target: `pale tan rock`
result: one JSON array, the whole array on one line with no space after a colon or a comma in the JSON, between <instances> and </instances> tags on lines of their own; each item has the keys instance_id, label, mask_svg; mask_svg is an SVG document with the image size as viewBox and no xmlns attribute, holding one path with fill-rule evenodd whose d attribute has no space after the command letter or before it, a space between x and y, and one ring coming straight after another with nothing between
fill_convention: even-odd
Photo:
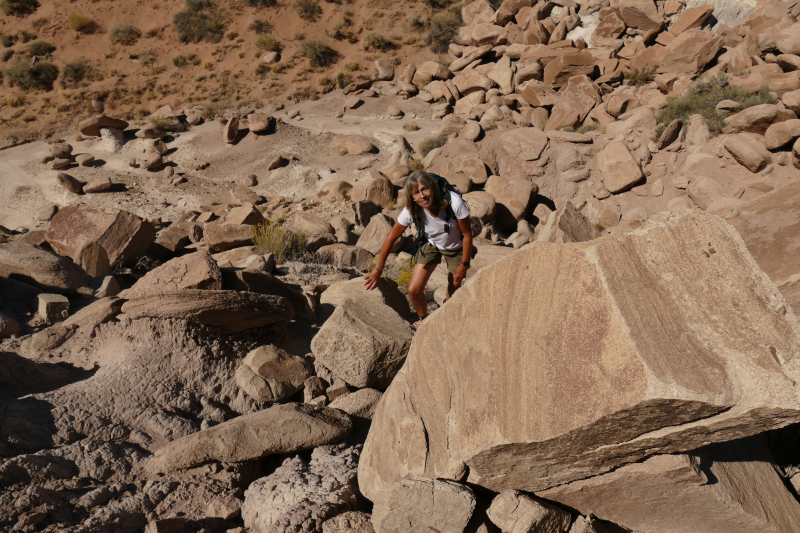
<instances>
[{"instance_id":1,"label":"pale tan rock","mask_svg":"<svg viewBox=\"0 0 800 533\"><path fill-rule=\"evenodd\" d=\"M383 214L377 214L371 218L356 244L359 247L368 251L374 255L378 254L386 238L394 225L394 220ZM402 249L405 243L404 239L401 235L392 245L391 252L395 253Z\"/></svg>"},{"instance_id":2,"label":"pale tan rock","mask_svg":"<svg viewBox=\"0 0 800 533\"><path fill-rule=\"evenodd\" d=\"M57 183L66 190L74 194L81 194L83 191L83 186L82 182L71 176L63 172L59 172L56 176Z\"/></svg>"},{"instance_id":3,"label":"pale tan rock","mask_svg":"<svg viewBox=\"0 0 800 533\"><path fill-rule=\"evenodd\" d=\"M410 308L406 298L399 290L395 282L381 277L378 285L374 290L368 291L364 289L363 279L357 277L352 280L339 282L333 284L320 295L320 303L323 308L323 315L331 315L335 308L340 306L350 299L356 300L365 299L373 301L389 307L402 317L407 317L410 313Z\"/></svg>"},{"instance_id":4,"label":"pale tan rock","mask_svg":"<svg viewBox=\"0 0 800 533\"><path fill-rule=\"evenodd\" d=\"M152 270L139 280L129 289L124 292L124 298L133 299L146 296L177 292L185 289L222 290L222 275L216 262L207 251L199 251L194 253L175 258Z\"/></svg>"},{"instance_id":5,"label":"pale tan rock","mask_svg":"<svg viewBox=\"0 0 800 533\"><path fill-rule=\"evenodd\" d=\"M355 268L362 271L366 271L371 263L374 256L371 252L357 246L344 246L334 251L334 265L338 268L342 269L350 267Z\"/></svg>"},{"instance_id":6,"label":"pale tan rock","mask_svg":"<svg viewBox=\"0 0 800 533\"><path fill-rule=\"evenodd\" d=\"M394 66L387 60L383 58L375 60L376 73L375 80L390 81L394 78Z\"/></svg>"},{"instance_id":7,"label":"pale tan rock","mask_svg":"<svg viewBox=\"0 0 800 533\"><path fill-rule=\"evenodd\" d=\"M567 201L554 212L547 217L547 221L537 226L535 233L535 242L563 243L574 242L584 242L600 237L600 233L595 227L571 202Z\"/></svg>"},{"instance_id":8,"label":"pale tan rock","mask_svg":"<svg viewBox=\"0 0 800 533\"><path fill-rule=\"evenodd\" d=\"M0 277L7 278L14 278L44 290L67 294L74 293L88 284L72 262L65 258L59 256L32 244L16 241L17 242L0 243Z\"/></svg>"},{"instance_id":9,"label":"pale tan rock","mask_svg":"<svg viewBox=\"0 0 800 533\"><path fill-rule=\"evenodd\" d=\"M453 78L453 82L461 94L465 96L477 91L486 91L494 86L494 81L488 77L475 70L467 70L458 74Z\"/></svg>"},{"instance_id":10,"label":"pale tan rock","mask_svg":"<svg viewBox=\"0 0 800 533\"><path fill-rule=\"evenodd\" d=\"M627 130L634 129L642 131L655 129L657 122L656 117L652 110L646 107L641 107L635 109L630 112L620 116L620 120L607 125L606 130L607 135L614 136L624 134Z\"/></svg>"},{"instance_id":11,"label":"pale tan rock","mask_svg":"<svg viewBox=\"0 0 800 533\"><path fill-rule=\"evenodd\" d=\"M157 318L179 318L236 332L269 325L288 323L295 314L288 300L282 297L231 291L186 289L178 292L148 295L129 300L123 305L122 312L132 318L146 317Z\"/></svg>"},{"instance_id":12,"label":"pale tan rock","mask_svg":"<svg viewBox=\"0 0 800 533\"><path fill-rule=\"evenodd\" d=\"M351 194L351 199L356 202L365 201L370 201L377 205L385 207L394 199L394 187L390 180L375 170L370 170L362 173Z\"/></svg>"},{"instance_id":13,"label":"pale tan rock","mask_svg":"<svg viewBox=\"0 0 800 533\"><path fill-rule=\"evenodd\" d=\"M327 520L322 524L322 533L375 533L372 524L370 515L362 512L354 511L348 511Z\"/></svg>"},{"instance_id":14,"label":"pale tan rock","mask_svg":"<svg viewBox=\"0 0 800 533\"><path fill-rule=\"evenodd\" d=\"M341 202L348 200L354 187L349 182L345 181L336 181L334 182L329 182L322 186L315 196L318 200L337 201Z\"/></svg>"},{"instance_id":15,"label":"pale tan rock","mask_svg":"<svg viewBox=\"0 0 800 533\"><path fill-rule=\"evenodd\" d=\"M135 134L136 138L151 139L158 139L162 138L167 134L164 130L152 123L147 123L141 127Z\"/></svg>"},{"instance_id":16,"label":"pale tan rock","mask_svg":"<svg viewBox=\"0 0 800 533\"><path fill-rule=\"evenodd\" d=\"M503 27L490 23L479 23L474 26L471 36L472 43L478 46L485 45L495 45L499 36L503 32Z\"/></svg>"},{"instance_id":17,"label":"pale tan rock","mask_svg":"<svg viewBox=\"0 0 800 533\"><path fill-rule=\"evenodd\" d=\"M782 54L800 55L800 24L794 24L786 28L779 30L775 35L775 44Z\"/></svg>"},{"instance_id":18,"label":"pale tan rock","mask_svg":"<svg viewBox=\"0 0 800 533\"><path fill-rule=\"evenodd\" d=\"M560 87L566 84L567 81L574 76L583 75L591 75L594 70L594 59L592 55L588 50L578 52L566 53L560 55L548 63L545 67L543 77L544 84L549 86Z\"/></svg>"},{"instance_id":19,"label":"pale tan rock","mask_svg":"<svg viewBox=\"0 0 800 533\"><path fill-rule=\"evenodd\" d=\"M481 58L492 50L493 46L490 44L477 47L471 51L462 55L462 57L454 61L449 67L451 72L457 72ZM471 5L475 5L474 1Z\"/></svg>"},{"instance_id":20,"label":"pale tan rock","mask_svg":"<svg viewBox=\"0 0 800 533\"><path fill-rule=\"evenodd\" d=\"M329 407L341 410L356 419L371 420L382 394L380 391L369 388L365 388L343 396L338 398L331 403Z\"/></svg>"},{"instance_id":21,"label":"pale tan rock","mask_svg":"<svg viewBox=\"0 0 800 533\"><path fill-rule=\"evenodd\" d=\"M289 355L284 351L272 345L265 345L250 351L245 357L235 375L235 379L238 386L253 399L260 402L282 402L303 388L305 380L313 374L313 366L305 358Z\"/></svg>"},{"instance_id":22,"label":"pale tan rock","mask_svg":"<svg viewBox=\"0 0 800 533\"><path fill-rule=\"evenodd\" d=\"M495 199L490 193L483 191L476 191L463 194L463 199L469 208L471 217L475 217L483 223L490 221L495 216L496 208Z\"/></svg>"},{"instance_id":23,"label":"pale tan rock","mask_svg":"<svg viewBox=\"0 0 800 533\"><path fill-rule=\"evenodd\" d=\"M714 5L707 4L684 10L676 20L672 24L669 31L673 35L677 36L688 30L701 27L714 10Z\"/></svg>"},{"instance_id":24,"label":"pale tan rock","mask_svg":"<svg viewBox=\"0 0 800 533\"><path fill-rule=\"evenodd\" d=\"M601 20L592 33L593 40L600 39L617 39L626 31L626 25L621 16L619 10L609 10Z\"/></svg>"},{"instance_id":25,"label":"pale tan rock","mask_svg":"<svg viewBox=\"0 0 800 533\"><path fill-rule=\"evenodd\" d=\"M738 133L747 132L764 134L769 127L775 123L797 118L794 113L785 109L778 105L766 104L762 104L747 108L740 112L725 119L724 133Z\"/></svg>"},{"instance_id":26,"label":"pale tan rock","mask_svg":"<svg viewBox=\"0 0 800 533\"><path fill-rule=\"evenodd\" d=\"M125 130L128 126L128 122L118 119L111 118L101 114L81 121L78 125L78 129L82 135L89 136L100 136L100 128L106 128Z\"/></svg>"},{"instance_id":27,"label":"pale tan rock","mask_svg":"<svg viewBox=\"0 0 800 533\"><path fill-rule=\"evenodd\" d=\"M331 151L336 154L345 153L351 155L360 155L373 152L375 149L374 145L367 139L365 137L352 135L337 135L333 140L330 147Z\"/></svg>"},{"instance_id":28,"label":"pale tan rock","mask_svg":"<svg viewBox=\"0 0 800 533\"><path fill-rule=\"evenodd\" d=\"M454 108L454 113L462 115L473 113L474 109L484 103L485 95L485 91L480 90L472 93L458 100Z\"/></svg>"},{"instance_id":29,"label":"pale tan rock","mask_svg":"<svg viewBox=\"0 0 800 533\"><path fill-rule=\"evenodd\" d=\"M800 90L783 93L781 97L782 103L790 110L796 113L800 111Z\"/></svg>"},{"instance_id":30,"label":"pale tan rock","mask_svg":"<svg viewBox=\"0 0 800 533\"><path fill-rule=\"evenodd\" d=\"M606 472L657 454L685 452L710 442L730 440L790 423L800 417L796 399L798 365L792 358L800 343L800 327L792 313L780 314L783 297L750 257L736 231L719 217L688 211L653 215L638 231L576 244L535 244L479 272L418 330L407 361L381 400L359 463L359 489L372 500L401 479L416 477L459 479L468 472L468 481L495 491L510 489L535 492ZM578 299L582 310L592 310L592 320L572 315ZM555 335L564 343L531 342L533 330L538 338ZM556 380L566 364L575 377L571 380ZM750 388L755 372L763 387ZM607 431L609 416L614 418L615 431ZM759 339L749 333L757 323ZM602 398L604 407L588 409ZM490 376L487 380L469 378L473 375ZM577 353L582 365L573 364Z\"/></svg>"},{"instance_id":31,"label":"pale tan rock","mask_svg":"<svg viewBox=\"0 0 800 533\"><path fill-rule=\"evenodd\" d=\"M543 531L550 533L566 533L572 521L571 514L547 502L514 490L504 490L492 500L491 506L486 511L490 520L504 532Z\"/></svg>"},{"instance_id":32,"label":"pale tan rock","mask_svg":"<svg viewBox=\"0 0 800 533\"><path fill-rule=\"evenodd\" d=\"M78 165L83 166L90 166L94 163L95 159L94 155L88 154L80 154L75 157L75 161Z\"/></svg>"},{"instance_id":33,"label":"pale tan rock","mask_svg":"<svg viewBox=\"0 0 800 533\"><path fill-rule=\"evenodd\" d=\"M638 162L633 156L624 142L616 141L612 141L597 155L597 166L602 174L604 185L609 192L615 194L626 190L640 181L644 177Z\"/></svg>"},{"instance_id":34,"label":"pale tan rock","mask_svg":"<svg viewBox=\"0 0 800 533\"><path fill-rule=\"evenodd\" d=\"M449 69L437 62L433 61L426 61L419 65L418 65L412 81L413 83L425 85L429 83L433 80L443 80L447 79L452 75Z\"/></svg>"},{"instance_id":35,"label":"pale tan rock","mask_svg":"<svg viewBox=\"0 0 800 533\"><path fill-rule=\"evenodd\" d=\"M153 473L166 473L213 461L225 463L245 461L269 455L293 453L341 440L351 432L352 424L344 413L327 408L313 407L303 404L280 405L242 416L171 442L157 450L149 459L146 466L147 471Z\"/></svg>"},{"instance_id":36,"label":"pale tan rock","mask_svg":"<svg viewBox=\"0 0 800 533\"><path fill-rule=\"evenodd\" d=\"M724 39L716 33L700 29L691 29L682 33L667 45L663 58L657 71L661 73L686 74L694 75L701 71L716 55L724 43Z\"/></svg>"},{"instance_id":37,"label":"pale tan rock","mask_svg":"<svg viewBox=\"0 0 800 533\"><path fill-rule=\"evenodd\" d=\"M582 512L593 513L626 528L637 531L725 533L735 531L760 531L772 533L793 531L800 527L800 507L788 491L773 467L771 454L762 436L711 445L685 455L658 455L640 463L629 465L607 474L538 493L541 497L558 502Z\"/></svg>"},{"instance_id":38,"label":"pale tan rock","mask_svg":"<svg viewBox=\"0 0 800 533\"><path fill-rule=\"evenodd\" d=\"M528 214L533 199L538 192L538 188L536 184L526 179L492 175L486 182L485 191L494 197L496 204L496 218L505 228L515 228L518 222Z\"/></svg>"},{"instance_id":39,"label":"pale tan rock","mask_svg":"<svg viewBox=\"0 0 800 533\"><path fill-rule=\"evenodd\" d=\"M618 7L622 18L628 26L640 29L645 31L652 30L660 30L664 22L663 16L658 11L655 4L652 0L620 0Z\"/></svg>"},{"instance_id":40,"label":"pale tan rock","mask_svg":"<svg viewBox=\"0 0 800 533\"><path fill-rule=\"evenodd\" d=\"M95 193L107 191L112 189L113 185L109 177L105 176L106 177L100 177L90 178L88 182L83 186L83 191L86 193Z\"/></svg>"},{"instance_id":41,"label":"pale tan rock","mask_svg":"<svg viewBox=\"0 0 800 533\"><path fill-rule=\"evenodd\" d=\"M71 328L75 327L80 328L84 331L91 332L96 327L114 318L120 313L123 302L123 300L112 297L104 297L87 306L65 320L62 324L67 328Z\"/></svg>"},{"instance_id":42,"label":"pale tan rock","mask_svg":"<svg viewBox=\"0 0 800 533\"><path fill-rule=\"evenodd\" d=\"M489 22L493 18L495 11L487 0L475 0L475 1L467 4L461 9L462 19L466 25L471 25L483 22Z\"/></svg>"},{"instance_id":43,"label":"pale tan rock","mask_svg":"<svg viewBox=\"0 0 800 533\"><path fill-rule=\"evenodd\" d=\"M232 117L225 125L223 129L223 141L228 144L231 144L235 142L238 136L239 130L239 117Z\"/></svg>"},{"instance_id":44,"label":"pale tan rock","mask_svg":"<svg viewBox=\"0 0 800 533\"><path fill-rule=\"evenodd\" d=\"M756 140L747 134L739 134L726 137L723 142L725 149L741 164L748 168L751 172L756 173L765 168L768 164L772 162L772 157L768 150ZM795 120L798 124L798 135L800 138L800 120Z\"/></svg>"},{"instance_id":45,"label":"pale tan rock","mask_svg":"<svg viewBox=\"0 0 800 533\"><path fill-rule=\"evenodd\" d=\"M252 240L254 235L254 230L252 225L228 224L217 222L209 222L203 229L204 240L212 252L220 252L231 249L252 244Z\"/></svg>"},{"instance_id":46,"label":"pale tan rock","mask_svg":"<svg viewBox=\"0 0 800 533\"><path fill-rule=\"evenodd\" d=\"M0 339L5 338L11 337L17 335L20 331L20 327L18 322L4 314L0 312Z\"/></svg>"},{"instance_id":47,"label":"pale tan rock","mask_svg":"<svg viewBox=\"0 0 800 533\"><path fill-rule=\"evenodd\" d=\"M675 119L666 127L655 146L660 150L661 150L672 144L680 135L683 124L680 119Z\"/></svg>"},{"instance_id":48,"label":"pale tan rock","mask_svg":"<svg viewBox=\"0 0 800 533\"><path fill-rule=\"evenodd\" d=\"M55 143L47 145L52 157L56 159L70 159L74 156L72 154L73 148L71 144L65 143Z\"/></svg>"},{"instance_id":49,"label":"pale tan rock","mask_svg":"<svg viewBox=\"0 0 800 533\"><path fill-rule=\"evenodd\" d=\"M141 168L146 169L156 169L162 166L164 163L162 156L156 153L152 153L144 158L140 163Z\"/></svg>"},{"instance_id":50,"label":"pale tan rock","mask_svg":"<svg viewBox=\"0 0 800 533\"><path fill-rule=\"evenodd\" d=\"M687 189L688 196L701 208L705 210L709 208L713 202L724 196L723 187L715 180L706 176L702 176L696 179L693 179Z\"/></svg>"},{"instance_id":51,"label":"pale tan rock","mask_svg":"<svg viewBox=\"0 0 800 533\"><path fill-rule=\"evenodd\" d=\"M317 249L325 245L335 243L334 229L330 224L319 217L307 212L301 211L297 211L293 216L288 226L292 231L299 232L305 235L310 248Z\"/></svg>"},{"instance_id":52,"label":"pale tan rock","mask_svg":"<svg viewBox=\"0 0 800 533\"><path fill-rule=\"evenodd\" d=\"M767 149L773 151L780 149L790 143L793 143L796 138L800 137L800 119L791 119L786 121L773 124L766 129L765 136L765 144Z\"/></svg>"},{"instance_id":53,"label":"pale tan rock","mask_svg":"<svg viewBox=\"0 0 800 533\"><path fill-rule=\"evenodd\" d=\"M685 143L689 146L703 146L707 143L711 136L710 131L702 115L696 114L689 116L689 123L685 137Z\"/></svg>"},{"instance_id":54,"label":"pale tan rock","mask_svg":"<svg viewBox=\"0 0 800 533\"><path fill-rule=\"evenodd\" d=\"M349 299L342 302L325 322L311 342L311 348L317 361L351 386L358 388L372 388L383 389L388 386L404 362L411 343L413 331L408 323L390 307L372 299Z\"/></svg>"},{"instance_id":55,"label":"pale tan rock","mask_svg":"<svg viewBox=\"0 0 800 533\"><path fill-rule=\"evenodd\" d=\"M546 134L538 128L535 127L531 128L520 128L511 130L503 134L500 138L499 142L503 149L510 157L524 161L531 161L539 159L542 153L548 145L549 140Z\"/></svg>"},{"instance_id":56,"label":"pale tan rock","mask_svg":"<svg viewBox=\"0 0 800 533\"><path fill-rule=\"evenodd\" d=\"M419 478L403 480L392 486L384 497L375 502L372 519L376 533L415 533L425 531L437 531L443 533L463 533L474 512L476 503L474 493L468 487L451 481Z\"/></svg>"},{"instance_id":57,"label":"pale tan rock","mask_svg":"<svg viewBox=\"0 0 800 533\"><path fill-rule=\"evenodd\" d=\"M46 293L38 295L38 317L49 325L65 321L69 315L69 300L63 294L52 294Z\"/></svg>"}]
</instances>

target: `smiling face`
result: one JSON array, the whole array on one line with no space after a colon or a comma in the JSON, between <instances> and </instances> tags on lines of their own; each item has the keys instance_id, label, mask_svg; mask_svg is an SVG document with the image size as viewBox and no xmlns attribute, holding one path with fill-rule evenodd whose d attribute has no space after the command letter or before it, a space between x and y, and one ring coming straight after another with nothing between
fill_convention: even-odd
<instances>
[{"instance_id":1,"label":"smiling face","mask_svg":"<svg viewBox=\"0 0 800 533\"><path fill-rule=\"evenodd\" d=\"M415 189L413 190L412 197L417 204L422 207L427 209L427 208L431 207L431 203L433 199L433 191L427 186L422 183L417 183Z\"/></svg>"}]
</instances>

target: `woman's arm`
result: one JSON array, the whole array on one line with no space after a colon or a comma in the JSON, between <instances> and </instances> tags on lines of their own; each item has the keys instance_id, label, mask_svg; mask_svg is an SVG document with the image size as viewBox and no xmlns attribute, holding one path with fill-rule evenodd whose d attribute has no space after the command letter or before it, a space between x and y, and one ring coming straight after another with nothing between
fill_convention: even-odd
<instances>
[{"instance_id":1,"label":"woman's arm","mask_svg":"<svg viewBox=\"0 0 800 533\"><path fill-rule=\"evenodd\" d=\"M384 268L387 257L395 240L404 232L407 227L397 222L390 231L380 250L375 269L364 277L365 281L364 285L367 290L373 290L377 285L383 268Z\"/></svg>"},{"instance_id":2,"label":"woman's arm","mask_svg":"<svg viewBox=\"0 0 800 533\"><path fill-rule=\"evenodd\" d=\"M456 287L460 286L461 282L466 275L468 268L463 263L469 264L472 251L472 238L473 240L469 216L463 219L458 219L459 227L463 235L462 244L463 242L462 264L458 266L453 276L453 280Z\"/></svg>"}]
</instances>

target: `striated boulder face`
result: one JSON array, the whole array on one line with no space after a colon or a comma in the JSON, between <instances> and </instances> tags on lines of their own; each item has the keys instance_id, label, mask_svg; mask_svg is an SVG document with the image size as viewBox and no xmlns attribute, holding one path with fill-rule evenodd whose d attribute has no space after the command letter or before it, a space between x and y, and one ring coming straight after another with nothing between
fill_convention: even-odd
<instances>
[{"instance_id":1,"label":"striated boulder face","mask_svg":"<svg viewBox=\"0 0 800 533\"><path fill-rule=\"evenodd\" d=\"M27 283L43 290L59 293L74 293L80 288L87 286L87 281L73 263L67 259L59 256L32 244L21 242L0 243L0 277L14 279Z\"/></svg>"},{"instance_id":2,"label":"striated boulder face","mask_svg":"<svg viewBox=\"0 0 800 533\"><path fill-rule=\"evenodd\" d=\"M536 243L476 273L444 308L433 313L418 330L405 364L385 394L375 414L359 468L359 487L371 500L400 479L418 477L461 479L494 490L514 489L534 492L599 474L659 453L676 453L777 428L800 420L797 383L800 379L800 325L776 287L758 267L733 227L715 216L687 211L657 214L634 233L571 244Z\"/></svg>"},{"instance_id":3,"label":"striated boulder face","mask_svg":"<svg viewBox=\"0 0 800 533\"><path fill-rule=\"evenodd\" d=\"M215 261L207 251L200 251L188 255L173 259L149 272L124 293L123 297L130 299L151 295L178 291L185 289L195 289L218 290L222 289L222 275Z\"/></svg>"}]
</instances>

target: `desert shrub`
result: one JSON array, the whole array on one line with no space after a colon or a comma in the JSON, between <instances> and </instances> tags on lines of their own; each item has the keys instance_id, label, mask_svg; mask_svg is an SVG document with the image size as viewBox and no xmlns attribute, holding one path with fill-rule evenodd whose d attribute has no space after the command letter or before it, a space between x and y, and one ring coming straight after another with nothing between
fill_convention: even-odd
<instances>
[{"instance_id":1,"label":"desert shrub","mask_svg":"<svg viewBox=\"0 0 800 533\"><path fill-rule=\"evenodd\" d=\"M421 160L419 159L412 159L409 163L408 165L409 169L414 170L421 170L424 168Z\"/></svg>"},{"instance_id":2,"label":"desert shrub","mask_svg":"<svg viewBox=\"0 0 800 533\"><path fill-rule=\"evenodd\" d=\"M434 53L446 53L450 44L452 43L458 30L463 24L460 13L449 10L435 14L430 21L430 28L426 40L429 47Z\"/></svg>"},{"instance_id":3,"label":"desert shrub","mask_svg":"<svg viewBox=\"0 0 800 533\"><path fill-rule=\"evenodd\" d=\"M358 71L360 67L356 61L351 61L344 65L344 70L349 72L353 72Z\"/></svg>"},{"instance_id":4,"label":"desert shrub","mask_svg":"<svg viewBox=\"0 0 800 533\"><path fill-rule=\"evenodd\" d=\"M277 0L245 0L246 4L251 7L261 8L264 7L273 7L277 6Z\"/></svg>"},{"instance_id":5,"label":"desert shrub","mask_svg":"<svg viewBox=\"0 0 800 533\"><path fill-rule=\"evenodd\" d=\"M47 56L51 54L56 48L56 47L42 40L37 40L39 41L35 41L29 45L29 53L33 56Z\"/></svg>"},{"instance_id":6,"label":"desert shrub","mask_svg":"<svg viewBox=\"0 0 800 533\"><path fill-rule=\"evenodd\" d=\"M308 100L316 101L320 97L317 90L309 86L304 87L296 88L295 91L289 98L297 102Z\"/></svg>"},{"instance_id":7,"label":"desert shrub","mask_svg":"<svg viewBox=\"0 0 800 533\"><path fill-rule=\"evenodd\" d=\"M344 72L340 72L336 74L334 80L334 84L341 89L352 83L352 77L348 73Z\"/></svg>"},{"instance_id":8,"label":"desert shrub","mask_svg":"<svg viewBox=\"0 0 800 533\"><path fill-rule=\"evenodd\" d=\"M20 43L27 43L36 39L36 35L28 32L24 30L21 30L17 33L16 38Z\"/></svg>"},{"instance_id":9,"label":"desert shrub","mask_svg":"<svg viewBox=\"0 0 800 533\"><path fill-rule=\"evenodd\" d=\"M716 106L720 101L729 99L740 103L734 111L738 112L753 106L763 104L774 104L778 101L770 92L769 88L763 87L758 91L754 92L746 91L735 85L729 85L725 75L707 81L697 82L683 95L669 98L667 104L659 113L657 117L659 125L654 135L660 136L665 126L676 119L681 119L685 130L688 126L688 116L695 114L701 115L713 136L720 135L724 126L724 117L716 113Z\"/></svg>"},{"instance_id":10,"label":"desert shrub","mask_svg":"<svg viewBox=\"0 0 800 533\"><path fill-rule=\"evenodd\" d=\"M183 67L187 65L188 61L185 55L176 55L171 58L174 65L174 66L179 67Z\"/></svg>"},{"instance_id":11,"label":"desert shrub","mask_svg":"<svg viewBox=\"0 0 800 533\"><path fill-rule=\"evenodd\" d=\"M352 23L349 16L345 14L342 16L342 20L334 24L329 32L327 32L330 37L339 40L349 39L353 33L348 30Z\"/></svg>"},{"instance_id":12,"label":"desert shrub","mask_svg":"<svg viewBox=\"0 0 800 533\"><path fill-rule=\"evenodd\" d=\"M600 126L596 123L588 123L583 125L576 129L576 132L583 134L588 133L588 132L597 130Z\"/></svg>"},{"instance_id":13,"label":"desert shrub","mask_svg":"<svg viewBox=\"0 0 800 533\"><path fill-rule=\"evenodd\" d=\"M435 12L441 11L446 8L452 4L452 0L422 0L422 3L431 10Z\"/></svg>"},{"instance_id":14,"label":"desert shrub","mask_svg":"<svg viewBox=\"0 0 800 533\"><path fill-rule=\"evenodd\" d=\"M12 46L13 46L17 39L15 35L4 35L0 36L0 43L1 43L3 47L8 48Z\"/></svg>"},{"instance_id":15,"label":"desert shrub","mask_svg":"<svg viewBox=\"0 0 800 533\"><path fill-rule=\"evenodd\" d=\"M0 8L5 15L21 17L34 13L40 4L37 0L3 0L0 4Z\"/></svg>"},{"instance_id":16,"label":"desert shrub","mask_svg":"<svg viewBox=\"0 0 800 533\"><path fill-rule=\"evenodd\" d=\"M54 82L57 80L59 72L57 67L46 61L38 61L32 65L29 62L26 57L23 56L3 71L3 75L11 87L17 87L28 90L33 89L51 90Z\"/></svg>"},{"instance_id":17,"label":"desert shrub","mask_svg":"<svg viewBox=\"0 0 800 533\"><path fill-rule=\"evenodd\" d=\"M420 129L420 127L416 124L418 123L411 121L413 122L408 122L403 125L403 129L407 131L416 131Z\"/></svg>"},{"instance_id":18,"label":"desert shrub","mask_svg":"<svg viewBox=\"0 0 800 533\"><path fill-rule=\"evenodd\" d=\"M249 30L253 31L257 34L265 34L270 33L272 29L272 25L267 21L259 19L255 19L248 27Z\"/></svg>"},{"instance_id":19,"label":"desert shrub","mask_svg":"<svg viewBox=\"0 0 800 533\"><path fill-rule=\"evenodd\" d=\"M317 0L294 0L292 4L296 12L302 19L314 22L322 13L322 10Z\"/></svg>"},{"instance_id":20,"label":"desert shrub","mask_svg":"<svg viewBox=\"0 0 800 533\"><path fill-rule=\"evenodd\" d=\"M255 68L255 73L257 77L262 78L268 73L270 72L270 67L267 65L263 63L259 63Z\"/></svg>"},{"instance_id":21,"label":"desert shrub","mask_svg":"<svg viewBox=\"0 0 800 533\"><path fill-rule=\"evenodd\" d=\"M382 34L374 32L365 34L362 41L364 50L383 51L388 51L397 47L396 43Z\"/></svg>"},{"instance_id":22,"label":"desert shrub","mask_svg":"<svg viewBox=\"0 0 800 533\"><path fill-rule=\"evenodd\" d=\"M424 139L420 144L418 150L423 158L427 156L429 152L444 145L447 141L447 137L443 135L437 135L437 136Z\"/></svg>"},{"instance_id":23,"label":"desert shrub","mask_svg":"<svg viewBox=\"0 0 800 533\"><path fill-rule=\"evenodd\" d=\"M94 20L85 15L77 13L71 13L67 18L67 24L71 29L80 33L90 34L95 32L98 27Z\"/></svg>"},{"instance_id":24,"label":"desert shrub","mask_svg":"<svg viewBox=\"0 0 800 533\"><path fill-rule=\"evenodd\" d=\"M339 55L336 51L330 48L324 40L313 38L305 39L301 42L297 53L301 56L307 59L310 65L315 68L328 66L334 63L337 59Z\"/></svg>"},{"instance_id":25,"label":"desert shrub","mask_svg":"<svg viewBox=\"0 0 800 533\"><path fill-rule=\"evenodd\" d=\"M411 14L406 21L406 26L409 31L421 31L424 27L424 22L419 14Z\"/></svg>"},{"instance_id":26,"label":"desert shrub","mask_svg":"<svg viewBox=\"0 0 800 533\"><path fill-rule=\"evenodd\" d=\"M224 33L224 24L222 20L215 12L215 5L209 0L186 0L187 9L175 14L173 20L180 42L197 42L204 41L217 44L222 38Z\"/></svg>"},{"instance_id":27,"label":"desert shrub","mask_svg":"<svg viewBox=\"0 0 800 533\"><path fill-rule=\"evenodd\" d=\"M238 37L239 37L239 34L236 32L231 32L226 35L226 36L228 39L232 41Z\"/></svg>"},{"instance_id":28,"label":"desert shrub","mask_svg":"<svg viewBox=\"0 0 800 533\"><path fill-rule=\"evenodd\" d=\"M284 227L276 223L268 222L264 225L258 225L253 227L253 234L252 241L262 254L272 253L277 264L281 264L301 256L306 252L308 241L306 232L293 231Z\"/></svg>"},{"instance_id":29,"label":"desert shrub","mask_svg":"<svg viewBox=\"0 0 800 533\"><path fill-rule=\"evenodd\" d=\"M629 85L639 86L648 84L654 80L657 74L658 65L647 64L646 66L640 69L633 69L624 74L624 79L627 80Z\"/></svg>"},{"instance_id":30,"label":"desert shrub","mask_svg":"<svg viewBox=\"0 0 800 533\"><path fill-rule=\"evenodd\" d=\"M124 23L118 23L113 26L109 32L109 37L112 43L132 44L140 37L142 32L132 24Z\"/></svg>"},{"instance_id":31,"label":"desert shrub","mask_svg":"<svg viewBox=\"0 0 800 533\"><path fill-rule=\"evenodd\" d=\"M98 81L103 80L103 75L101 71L94 69L86 58L82 57L67 64L63 70L60 83L64 87L75 87L85 80Z\"/></svg>"},{"instance_id":32,"label":"desert shrub","mask_svg":"<svg viewBox=\"0 0 800 533\"><path fill-rule=\"evenodd\" d=\"M17 94L7 94L5 97L5 101L8 106L13 107L19 107L25 104L24 96Z\"/></svg>"},{"instance_id":33,"label":"desert shrub","mask_svg":"<svg viewBox=\"0 0 800 533\"><path fill-rule=\"evenodd\" d=\"M0 56L0 61L5 62L12 58L15 52L14 50L5 50Z\"/></svg>"},{"instance_id":34,"label":"desert shrub","mask_svg":"<svg viewBox=\"0 0 800 533\"><path fill-rule=\"evenodd\" d=\"M277 40L273 37L269 35L265 34L260 34L255 41L255 45L260 49L267 51L279 52L281 48Z\"/></svg>"}]
</instances>

